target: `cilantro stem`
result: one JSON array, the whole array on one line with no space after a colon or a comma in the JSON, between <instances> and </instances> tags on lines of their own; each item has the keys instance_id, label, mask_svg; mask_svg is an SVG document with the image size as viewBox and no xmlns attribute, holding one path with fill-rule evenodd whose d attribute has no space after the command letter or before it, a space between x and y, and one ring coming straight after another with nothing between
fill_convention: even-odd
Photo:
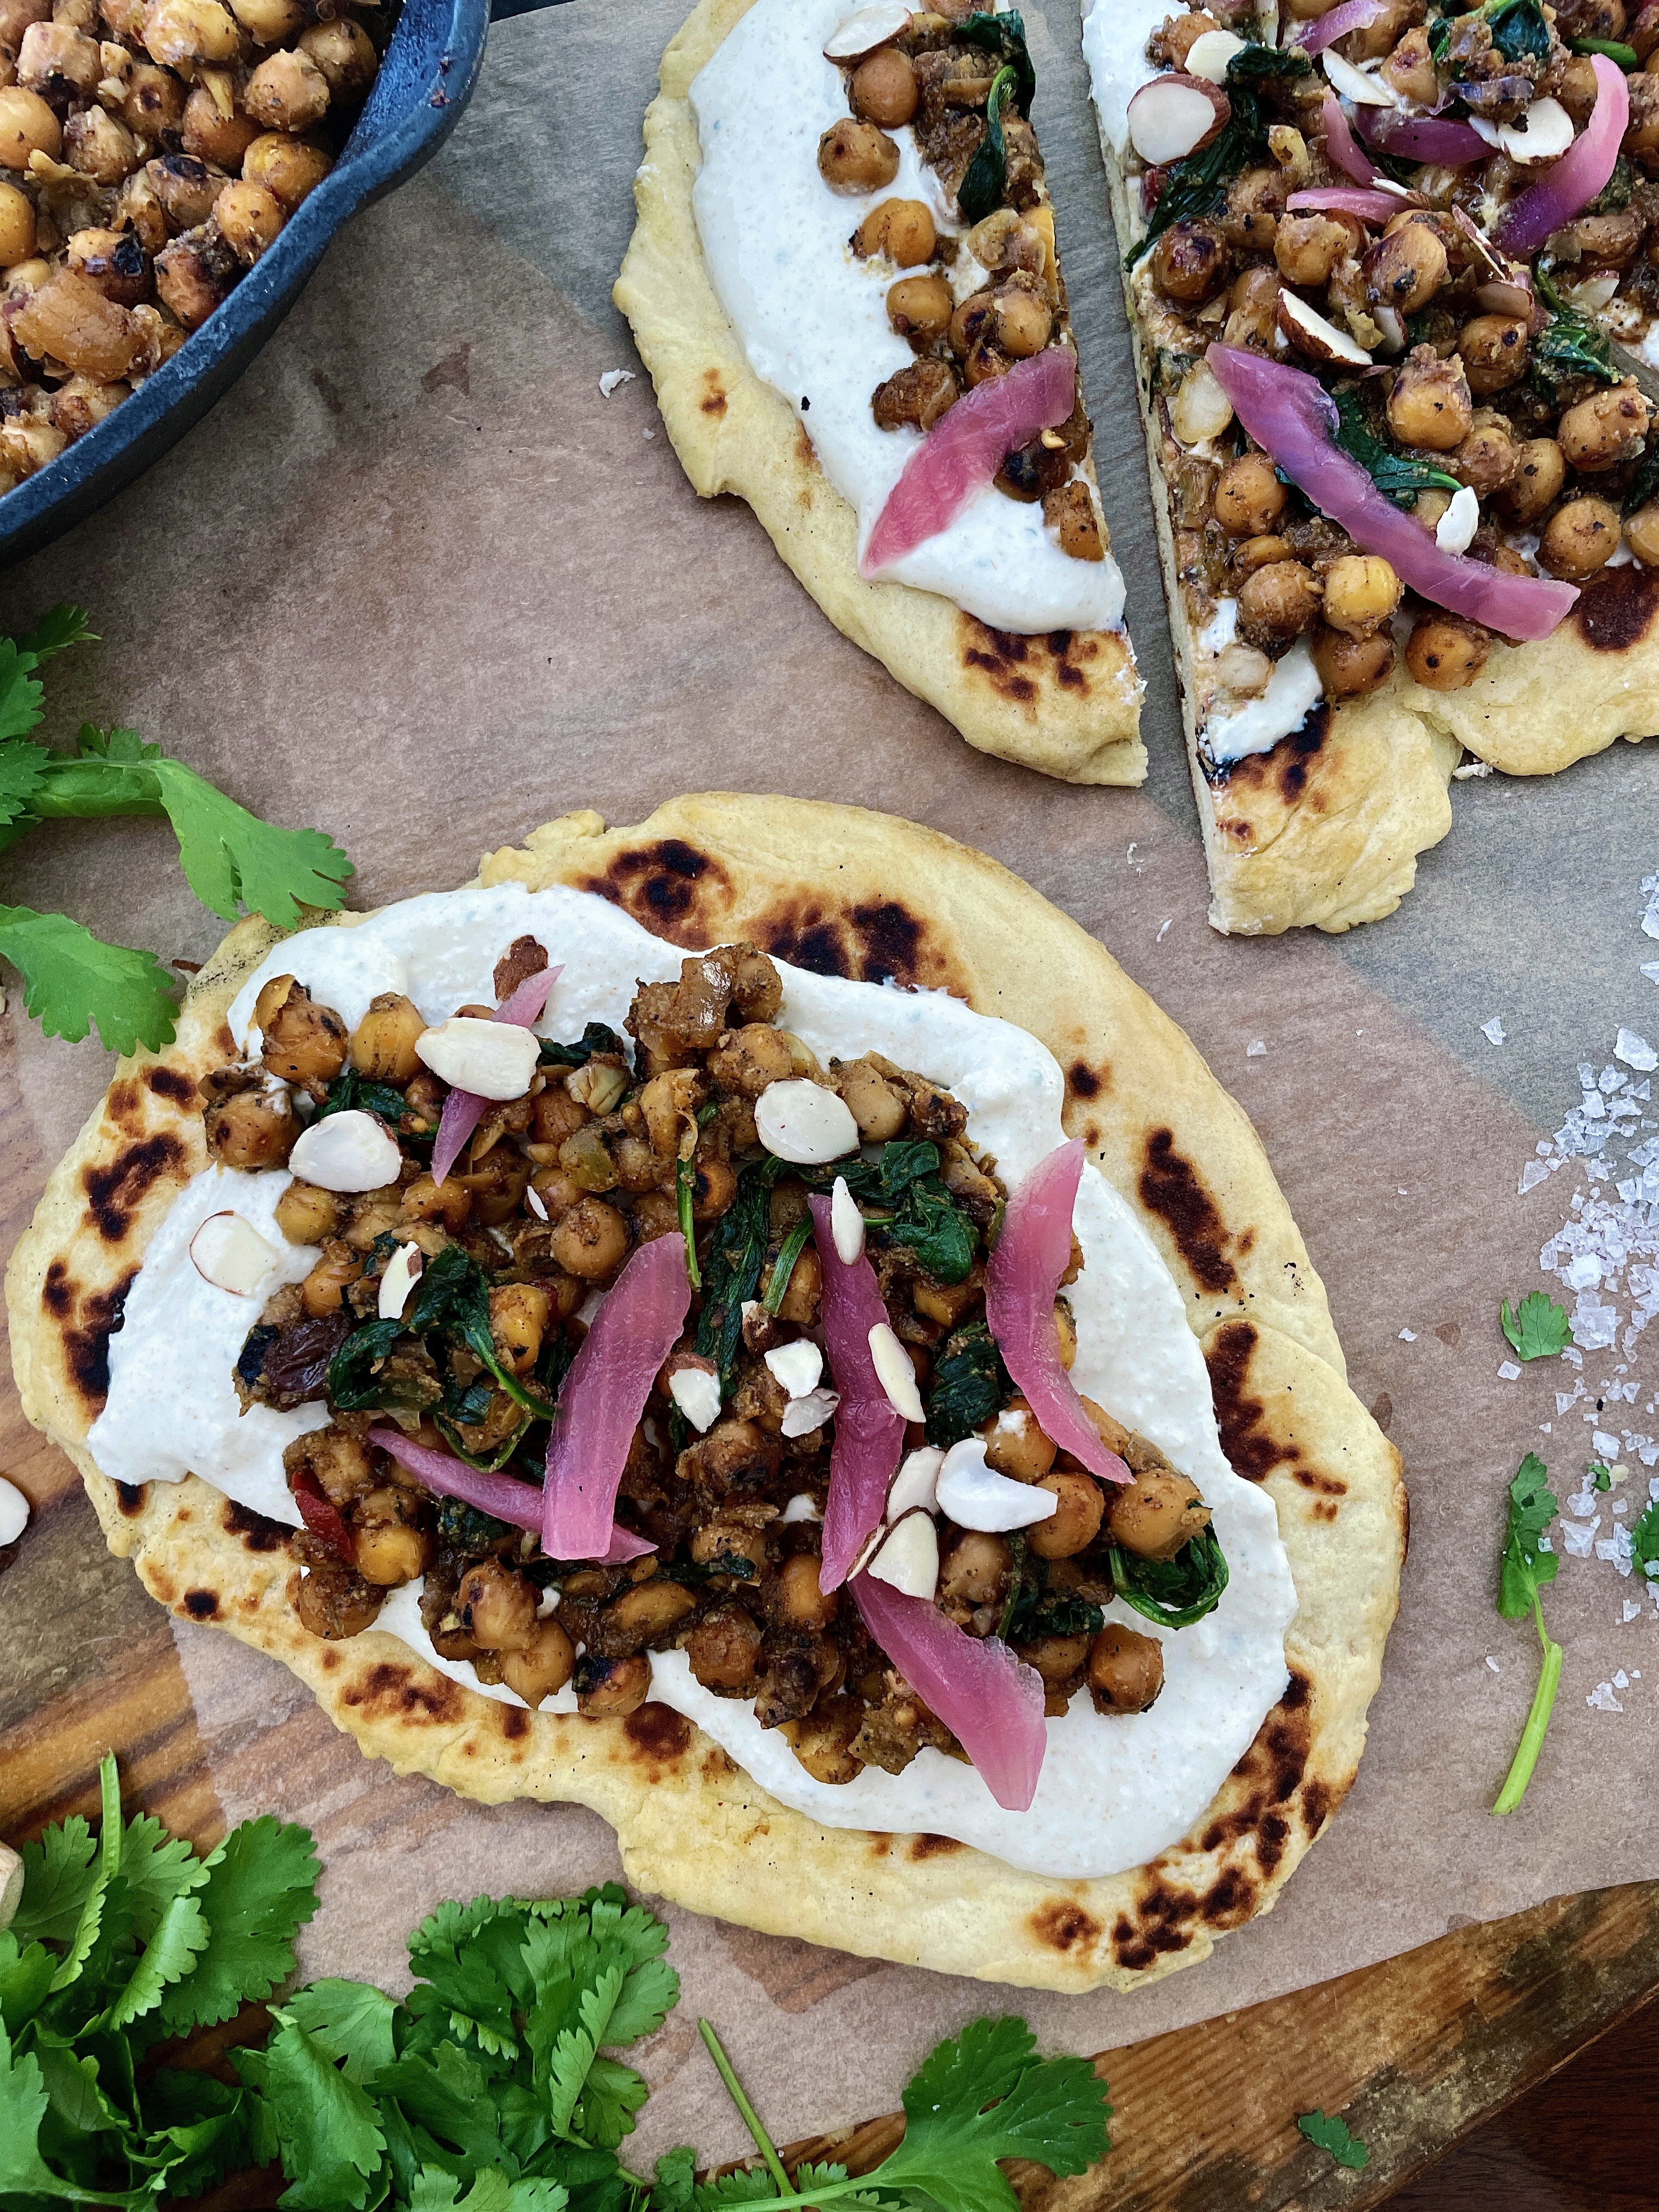
<instances>
[{"instance_id":1,"label":"cilantro stem","mask_svg":"<svg viewBox=\"0 0 1659 2212\"><path fill-rule=\"evenodd\" d=\"M1564 1656L1563 1647L1551 1639L1545 1628L1540 1597L1534 1589L1532 1597L1533 1612L1544 1656L1540 1676L1517 1751L1501 1790L1492 1808L1493 1814L1507 1814L1518 1806L1535 1768L1559 1684Z\"/></svg>"},{"instance_id":2,"label":"cilantro stem","mask_svg":"<svg viewBox=\"0 0 1659 2212\"><path fill-rule=\"evenodd\" d=\"M797 1261L811 1231L811 1221L808 1216L793 1225L782 1243L763 1300L764 1308L769 1314L776 1315L783 1302Z\"/></svg>"},{"instance_id":3,"label":"cilantro stem","mask_svg":"<svg viewBox=\"0 0 1659 2212\"><path fill-rule=\"evenodd\" d=\"M693 1289L702 1289L702 1279L696 1255L693 1211L694 1186L696 1170L694 1158L678 1159L676 1170L677 1200L679 1224L685 1249L688 1279Z\"/></svg>"},{"instance_id":4,"label":"cilantro stem","mask_svg":"<svg viewBox=\"0 0 1659 2212\"><path fill-rule=\"evenodd\" d=\"M112 1752L106 1752L100 1761L100 1772L101 1832L100 1836L100 1869L105 1880L113 1878L120 1872L123 1836L117 1760Z\"/></svg>"},{"instance_id":5,"label":"cilantro stem","mask_svg":"<svg viewBox=\"0 0 1659 2212\"><path fill-rule=\"evenodd\" d=\"M799 2202L791 2187L790 2180L774 2145L746 2094L743 2089L711 2024L706 2019L699 2018L698 2030L727 2091L735 2104L770 2173L787 2202Z\"/></svg>"}]
</instances>

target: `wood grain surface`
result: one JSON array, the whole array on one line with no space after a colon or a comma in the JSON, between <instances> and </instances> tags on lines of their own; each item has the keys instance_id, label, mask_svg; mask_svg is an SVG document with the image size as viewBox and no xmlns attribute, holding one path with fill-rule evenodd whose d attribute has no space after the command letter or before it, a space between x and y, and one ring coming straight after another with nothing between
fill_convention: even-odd
<instances>
[{"instance_id":1,"label":"wood grain surface","mask_svg":"<svg viewBox=\"0 0 1659 2212\"><path fill-rule=\"evenodd\" d=\"M1365 2208L1379 2204L1514 2099L1537 2121L1532 2092L1579 2048L1634 2012L1659 1989L1659 1883L1554 1900L1515 1918L1462 1928L1436 1943L1350 1976L1109 2054L1114 2148L1103 2167L1064 2183L1030 2171L1020 2192L1034 2212L1221 2212L1221 2208ZM204 1845L225 1830L168 1620L103 1547L72 1468L24 1423L6 1364L0 1394L0 1468L29 1495L35 1516L19 1545L0 1553L0 1601L7 1662L0 1688L0 1837L19 1842L70 1811L96 1812L96 1760L106 1747L118 1754L126 1797ZM1614 2212L1655 2202L1659 2188L1638 2170L1633 2194L1557 2195L1523 2134L1512 2142L1483 2136L1477 2154L1427 2179L1402 2204L1462 2212L1552 2212L1593 2203ZM10 1249L46 1174L6 1072L0 1072L0 1243ZM1364 2175L1346 2173L1298 2136L1294 2116L1316 2106L1342 2113L1373 2154ZM835 2154L864 2166L886 2154L902 2124L890 2115L846 2136L793 2145L790 2156ZM275 2182L252 2176L219 2194L217 2209L275 2202ZM1598 2075L1594 2063L1568 2107L1595 2112ZM1647 2101L1652 2142L1652 2070L1635 2097ZM1542 2122L1537 2139L1559 2145L1563 2130Z\"/></svg>"}]
</instances>

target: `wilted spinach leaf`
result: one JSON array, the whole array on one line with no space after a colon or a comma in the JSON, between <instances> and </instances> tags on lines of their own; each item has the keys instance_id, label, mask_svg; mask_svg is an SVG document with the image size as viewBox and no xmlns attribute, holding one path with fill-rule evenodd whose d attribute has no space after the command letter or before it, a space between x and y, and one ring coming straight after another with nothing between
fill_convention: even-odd
<instances>
[{"instance_id":1,"label":"wilted spinach leaf","mask_svg":"<svg viewBox=\"0 0 1659 2212\"><path fill-rule=\"evenodd\" d=\"M946 1448L976 1432L1013 1395L1013 1387L997 1346L986 1325L981 1321L956 1332L946 1340L935 1362L932 1388L927 1402L926 1432L928 1443Z\"/></svg>"},{"instance_id":2,"label":"wilted spinach leaf","mask_svg":"<svg viewBox=\"0 0 1659 2212\"><path fill-rule=\"evenodd\" d=\"M1230 1579L1227 1563L1212 1527L1207 1527L1167 1561L1148 1560L1114 1545L1109 1553L1112 1577L1118 1596L1146 1618L1167 1627L1177 1628L1191 1625L1214 1610Z\"/></svg>"}]
</instances>

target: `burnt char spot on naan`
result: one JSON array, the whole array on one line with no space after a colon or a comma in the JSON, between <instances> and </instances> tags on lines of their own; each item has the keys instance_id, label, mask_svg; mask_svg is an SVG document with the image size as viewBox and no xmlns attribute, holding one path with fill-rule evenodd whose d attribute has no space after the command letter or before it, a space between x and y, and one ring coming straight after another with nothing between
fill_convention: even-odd
<instances>
[{"instance_id":1,"label":"burnt char spot on naan","mask_svg":"<svg viewBox=\"0 0 1659 2212\"><path fill-rule=\"evenodd\" d=\"M1098 634L1061 629L1043 635L1024 635L993 629L965 612L957 617L963 666L981 676L1002 699L1018 707L1035 707L1046 684L1083 698L1091 693L1090 671L1103 652Z\"/></svg>"},{"instance_id":2,"label":"burnt char spot on naan","mask_svg":"<svg viewBox=\"0 0 1659 2212\"><path fill-rule=\"evenodd\" d=\"M137 1518L144 1511L147 1501L147 1486L130 1484L118 1480L115 1484L118 1510L125 1518Z\"/></svg>"},{"instance_id":3,"label":"burnt char spot on naan","mask_svg":"<svg viewBox=\"0 0 1659 2212\"><path fill-rule=\"evenodd\" d=\"M500 1724L502 1735L509 1742L521 1742L530 1735L532 1725L530 1713L520 1707L502 1705L499 1707Z\"/></svg>"},{"instance_id":4,"label":"burnt char spot on naan","mask_svg":"<svg viewBox=\"0 0 1659 2212\"><path fill-rule=\"evenodd\" d=\"M199 1102L196 1084L187 1074L165 1065L156 1065L147 1071L144 1080L154 1095L170 1101L182 1111L191 1109Z\"/></svg>"},{"instance_id":5,"label":"burnt char spot on naan","mask_svg":"<svg viewBox=\"0 0 1659 2212\"><path fill-rule=\"evenodd\" d=\"M433 1670L398 1662L382 1662L373 1663L360 1679L343 1690L340 1701L370 1719L404 1719L447 1724L458 1723L465 1717L465 1697L453 1682Z\"/></svg>"},{"instance_id":6,"label":"burnt char spot on naan","mask_svg":"<svg viewBox=\"0 0 1659 2212\"><path fill-rule=\"evenodd\" d=\"M1111 1073L1109 1066L1093 1067L1079 1057L1065 1073L1067 1091L1077 1099L1092 1101L1111 1087Z\"/></svg>"},{"instance_id":7,"label":"burnt char spot on naan","mask_svg":"<svg viewBox=\"0 0 1659 2212\"><path fill-rule=\"evenodd\" d=\"M1164 1127L1152 1132L1146 1139L1146 1159L1138 1183L1141 1204L1167 1227L1186 1266L1200 1289L1218 1295L1237 1288L1238 1279L1226 1250L1230 1240L1218 1209L1192 1164L1176 1151L1172 1131Z\"/></svg>"},{"instance_id":8,"label":"burnt char spot on naan","mask_svg":"<svg viewBox=\"0 0 1659 2212\"><path fill-rule=\"evenodd\" d=\"M702 412L717 419L724 417L727 410L727 397L717 369L711 368L705 370L703 375L703 393L700 404Z\"/></svg>"},{"instance_id":9,"label":"burnt char spot on naan","mask_svg":"<svg viewBox=\"0 0 1659 2212\"><path fill-rule=\"evenodd\" d=\"M831 908L815 899L800 897L775 904L753 925L753 939L773 956L810 972L869 981L949 989L966 996L966 983L930 934L927 923L898 898L875 899L848 908Z\"/></svg>"},{"instance_id":10,"label":"burnt char spot on naan","mask_svg":"<svg viewBox=\"0 0 1659 2212\"><path fill-rule=\"evenodd\" d=\"M1258 1339L1255 1325L1241 1319L1224 1324L1216 1332L1206 1354L1215 1414L1223 1452L1236 1473L1247 1480L1261 1482L1281 1465L1294 1465L1302 1456L1298 1447L1277 1440L1267 1425L1264 1402L1248 1395L1249 1368Z\"/></svg>"},{"instance_id":11,"label":"burnt char spot on naan","mask_svg":"<svg viewBox=\"0 0 1659 2212\"><path fill-rule=\"evenodd\" d=\"M1615 568L1604 568L1581 586L1581 595L1570 617L1586 643L1597 652L1613 653L1631 650L1647 636L1659 607L1659 577L1632 562Z\"/></svg>"},{"instance_id":12,"label":"burnt char spot on naan","mask_svg":"<svg viewBox=\"0 0 1659 2212\"><path fill-rule=\"evenodd\" d=\"M932 1857L953 1854L965 1848L958 1840L950 1837L924 1832L911 1838L909 1856L914 1863L920 1863Z\"/></svg>"},{"instance_id":13,"label":"burnt char spot on naan","mask_svg":"<svg viewBox=\"0 0 1659 2212\"><path fill-rule=\"evenodd\" d=\"M1218 800L1224 791L1231 802L1248 804L1251 798L1273 793L1288 807L1304 800L1316 812L1324 809L1321 793L1308 789L1311 764L1322 751L1330 731L1331 714L1328 703L1322 699L1310 709L1300 725L1265 752L1249 754L1232 763L1213 763L1200 754L1206 782ZM1248 839L1254 834L1249 823L1240 819L1218 821L1217 829L1234 842Z\"/></svg>"},{"instance_id":14,"label":"burnt char spot on naan","mask_svg":"<svg viewBox=\"0 0 1659 2212\"><path fill-rule=\"evenodd\" d=\"M210 1621L219 1617L220 1601L216 1592L200 1587L192 1587L185 1591L181 1601L182 1609L191 1619L199 1622Z\"/></svg>"},{"instance_id":15,"label":"burnt char spot on naan","mask_svg":"<svg viewBox=\"0 0 1659 2212\"><path fill-rule=\"evenodd\" d=\"M672 1708L658 1701L647 1701L623 1721L623 1733L635 1756L657 1770L678 1766L690 1747L692 1731L690 1721Z\"/></svg>"},{"instance_id":16,"label":"burnt char spot on naan","mask_svg":"<svg viewBox=\"0 0 1659 2212\"><path fill-rule=\"evenodd\" d=\"M121 1147L108 1165L88 1164L82 1172L88 1201L88 1217L106 1243L118 1243L130 1231L135 1212L152 1188L166 1176L184 1182L189 1174L185 1148L176 1136L158 1133Z\"/></svg>"},{"instance_id":17,"label":"burnt char spot on naan","mask_svg":"<svg viewBox=\"0 0 1659 2212\"><path fill-rule=\"evenodd\" d=\"M1073 1899L1051 1897L1030 1915L1027 1923L1037 1942L1064 1955L1075 1950L1091 1950L1103 1933L1098 1923Z\"/></svg>"},{"instance_id":18,"label":"burnt char spot on naan","mask_svg":"<svg viewBox=\"0 0 1659 2212\"><path fill-rule=\"evenodd\" d=\"M233 1500L225 1500L221 1522L227 1532L240 1539L246 1549L255 1553L266 1553L283 1549L293 1532L288 1526L270 1519Z\"/></svg>"},{"instance_id":19,"label":"burnt char spot on naan","mask_svg":"<svg viewBox=\"0 0 1659 2212\"><path fill-rule=\"evenodd\" d=\"M58 1327L66 1370L88 1408L95 1414L101 1410L109 1389L109 1346L111 1339L121 1325L126 1298L139 1268L129 1267L107 1290L82 1297L61 1258L50 1264L42 1292L42 1304Z\"/></svg>"},{"instance_id":20,"label":"burnt char spot on naan","mask_svg":"<svg viewBox=\"0 0 1659 2212\"><path fill-rule=\"evenodd\" d=\"M580 887L618 904L654 934L682 945L701 946L718 941L721 915L729 900L730 879L721 864L681 839L670 837L645 847L624 849L615 855L602 877L587 879Z\"/></svg>"}]
</instances>

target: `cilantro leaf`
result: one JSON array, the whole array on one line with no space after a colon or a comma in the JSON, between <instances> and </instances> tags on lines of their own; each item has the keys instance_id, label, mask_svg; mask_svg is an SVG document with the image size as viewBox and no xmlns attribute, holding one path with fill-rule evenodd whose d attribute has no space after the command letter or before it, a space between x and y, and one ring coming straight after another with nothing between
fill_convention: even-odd
<instances>
[{"instance_id":1,"label":"cilantro leaf","mask_svg":"<svg viewBox=\"0 0 1659 2212\"><path fill-rule=\"evenodd\" d=\"M1367 2146L1352 2134L1340 2117L1328 2115L1319 2109L1297 2117L1297 2128L1310 2142L1327 2152L1340 2166L1352 2171L1363 2171L1369 2166L1370 2154Z\"/></svg>"},{"instance_id":2,"label":"cilantro leaf","mask_svg":"<svg viewBox=\"0 0 1659 2212\"><path fill-rule=\"evenodd\" d=\"M1559 1502L1545 1485L1547 1468L1529 1451L1510 1486L1510 1504L1496 1607L1502 1618L1515 1619L1531 1613L1544 1655L1540 1677L1520 1743L1492 1811L1505 1815L1519 1804L1536 1765L1559 1686L1564 1656L1562 1647L1547 1634L1539 1591L1559 1572L1559 1555L1544 1547L1545 1532L1559 1513Z\"/></svg>"},{"instance_id":3,"label":"cilantro leaf","mask_svg":"<svg viewBox=\"0 0 1659 2212\"><path fill-rule=\"evenodd\" d=\"M257 2069L274 2114L283 2170L293 2184L278 2203L309 2212L356 2212L373 2199L386 2142L370 2095L338 2070L320 2043L279 2008L273 2014L279 2025Z\"/></svg>"},{"instance_id":4,"label":"cilantro leaf","mask_svg":"<svg viewBox=\"0 0 1659 2212\"><path fill-rule=\"evenodd\" d=\"M343 2060L346 2078L361 2083L394 2061L393 2018L398 2008L392 1999L373 1984L343 1979L325 1978L308 1984L289 1999L283 2009L337 2061Z\"/></svg>"},{"instance_id":5,"label":"cilantro leaf","mask_svg":"<svg viewBox=\"0 0 1659 2212\"><path fill-rule=\"evenodd\" d=\"M149 763L160 785L161 799L179 839L180 863L193 893L210 908L228 921L236 917L240 902L280 927L291 928L300 922L301 905L332 910L342 905L352 865L330 838L314 830L286 830L264 823L182 763L158 757Z\"/></svg>"},{"instance_id":6,"label":"cilantro leaf","mask_svg":"<svg viewBox=\"0 0 1659 2212\"><path fill-rule=\"evenodd\" d=\"M26 1843L21 1850L25 1870L23 1895L12 1923L11 1931L20 1942L35 1941L68 1942L74 1933L82 1909L94 1885L96 1848L88 1821L78 1814L47 1828L40 1843Z\"/></svg>"},{"instance_id":7,"label":"cilantro leaf","mask_svg":"<svg viewBox=\"0 0 1659 2212\"><path fill-rule=\"evenodd\" d=\"M1632 1560L1637 1570L1652 1580L1659 1580L1659 1498L1656 1498L1646 1509L1632 1530Z\"/></svg>"},{"instance_id":8,"label":"cilantro leaf","mask_svg":"<svg viewBox=\"0 0 1659 2212\"><path fill-rule=\"evenodd\" d=\"M0 1932L0 2020L14 2038L35 2014L49 1991L58 1963L54 1955L38 1942L23 1948L11 1931Z\"/></svg>"},{"instance_id":9,"label":"cilantro leaf","mask_svg":"<svg viewBox=\"0 0 1659 2212\"><path fill-rule=\"evenodd\" d=\"M1523 1363L1558 1354L1575 1341L1566 1311L1545 1292L1533 1291L1514 1309L1507 1299L1502 1303L1500 1319L1504 1335Z\"/></svg>"},{"instance_id":10,"label":"cilantro leaf","mask_svg":"<svg viewBox=\"0 0 1659 2212\"><path fill-rule=\"evenodd\" d=\"M1587 1473L1596 1492L1605 1494L1611 1489L1611 1469L1604 1463L1596 1462L1590 1463Z\"/></svg>"},{"instance_id":11,"label":"cilantro leaf","mask_svg":"<svg viewBox=\"0 0 1659 2212\"><path fill-rule=\"evenodd\" d=\"M160 744L145 742L137 732L121 726L103 727L91 723L82 724L76 738L76 758L120 764L143 763L161 757Z\"/></svg>"},{"instance_id":12,"label":"cilantro leaf","mask_svg":"<svg viewBox=\"0 0 1659 2212\"><path fill-rule=\"evenodd\" d=\"M62 603L47 611L33 630L17 641L20 652L31 655L37 664L75 645L84 642L99 642L98 635L91 630L89 613L70 603Z\"/></svg>"},{"instance_id":13,"label":"cilantro leaf","mask_svg":"<svg viewBox=\"0 0 1659 2212\"><path fill-rule=\"evenodd\" d=\"M690 2212L696 2174L696 2152L690 2146L680 2146L659 2156L655 2162L653 2185L651 2194L652 2212Z\"/></svg>"},{"instance_id":14,"label":"cilantro leaf","mask_svg":"<svg viewBox=\"0 0 1659 2212\"><path fill-rule=\"evenodd\" d=\"M39 724L44 714L44 689L34 674L36 657L8 638L0 638L0 740L23 738Z\"/></svg>"},{"instance_id":15,"label":"cilantro leaf","mask_svg":"<svg viewBox=\"0 0 1659 2212\"><path fill-rule=\"evenodd\" d=\"M61 2185L39 2154L40 2124L47 2109L48 2099L39 2060L30 2052L15 2058L10 2039L0 2025L0 2199L16 2195L38 2195L55 2199L62 2197Z\"/></svg>"},{"instance_id":16,"label":"cilantro leaf","mask_svg":"<svg viewBox=\"0 0 1659 2212\"><path fill-rule=\"evenodd\" d=\"M16 966L25 982L25 1007L47 1034L78 1042L94 1023L107 1049L130 1054L139 1043L156 1050L174 1037L176 1008L167 973L148 951L106 944L64 915L44 915L22 907L0 905L0 954Z\"/></svg>"},{"instance_id":17,"label":"cilantro leaf","mask_svg":"<svg viewBox=\"0 0 1659 2212\"><path fill-rule=\"evenodd\" d=\"M900 2146L865 2183L923 2191L948 2212L1012 2212L1018 2199L996 2160L1019 2157L1041 2162L1057 2176L1075 2175L1104 2156L1108 2147L1106 2088L1087 2061L1079 2058L1035 2059L1035 2038L1023 2020L978 2020L935 2049L902 2094L908 2128Z\"/></svg>"},{"instance_id":18,"label":"cilantro leaf","mask_svg":"<svg viewBox=\"0 0 1659 2212\"><path fill-rule=\"evenodd\" d=\"M23 821L27 817L31 801L40 790L49 757L41 744L17 737L0 744L0 827Z\"/></svg>"},{"instance_id":19,"label":"cilantro leaf","mask_svg":"<svg viewBox=\"0 0 1659 2212\"><path fill-rule=\"evenodd\" d=\"M315 1846L309 1830L266 1816L240 1824L207 1860L207 1880L197 1896L211 1934L192 1972L167 1990L159 2015L162 2033L175 2034L229 2019L246 1999L267 1997L294 1969L294 1935L317 1911Z\"/></svg>"},{"instance_id":20,"label":"cilantro leaf","mask_svg":"<svg viewBox=\"0 0 1659 2212\"><path fill-rule=\"evenodd\" d=\"M410 2212L561 2212L569 2201L568 2190L556 2181L521 2179L511 2181L499 2167L481 2172L465 2197L459 2197L460 2179L440 2168L424 2166L416 2174L409 2201Z\"/></svg>"},{"instance_id":21,"label":"cilantro leaf","mask_svg":"<svg viewBox=\"0 0 1659 2212\"><path fill-rule=\"evenodd\" d=\"M108 2027L124 2027L159 2005L164 1990L190 1972L210 1942L210 1930L197 1899L187 1892L175 1895L165 1908L127 1985L106 2014Z\"/></svg>"},{"instance_id":22,"label":"cilantro leaf","mask_svg":"<svg viewBox=\"0 0 1659 2212\"><path fill-rule=\"evenodd\" d=\"M185 1838L169 1837L154 1815L137 1815L128 1822L122 1842L121 1870L131 1889L136 1931L143 1940L148 1941L170 1903L179 1895L200 1887L208 1880L208 1864Z\"/></svg>"}]
</instances>

